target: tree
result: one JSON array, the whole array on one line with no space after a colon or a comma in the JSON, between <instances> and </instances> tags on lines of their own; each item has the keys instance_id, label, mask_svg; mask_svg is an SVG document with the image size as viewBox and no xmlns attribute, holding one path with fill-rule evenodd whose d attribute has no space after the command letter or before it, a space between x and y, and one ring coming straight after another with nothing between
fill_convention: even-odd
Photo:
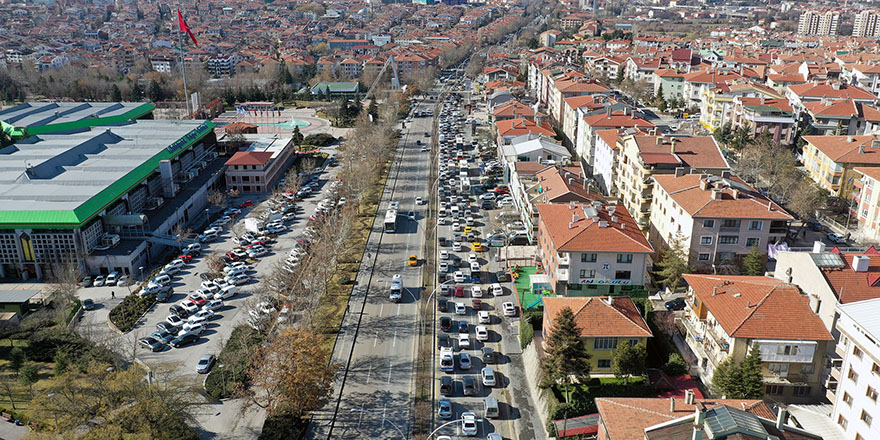
<instances>
[{"instance_id":1,"label":"tree","mask_svg":"<svg viewBox=\"0 0 880 440\"><path fill-rule=\"evenodd\" d=\"M684 375L688 373L688 367L686 363L682 357L679 353L672 353L669 357L666 363L663 365L662 370L668 375L674 377L680 376Z\"/></svg>"},{"instance_id":2,"label":"tree","mask_svg":"<svg viewBox=\"0 0 880 440\"><path fill-rule=\"evenodd\" d=\"M21 367L18 371L18 377L21 384L28 387L32 393L32 385L39 380L39 367L35 362L26 361Z\"/></svg>"},{"instance_id":3,"label":"tree","mask_svg":"<svg viewBox=\"0 0 880 440\"><path fill-rule=\"evenodd\" d=\"M130 101L140 101L143 97L144 93L139 81L134 81L133 85L130 92Z\"/></svg>"},{"instance_id":4,"label":"tree","mask_svg":"<svg viewBox=\"0 0 880 440\"><path fill-rule=\"evenodd\" d=\"M760 351L757 346L753 346L746 357L741 364L740 368L740 372L742 376L740 381L741 385L741 398L748 399L761 399L764 395L764 386L762 370L762 361Z\"/></svg>"},{"instance_id":5,"label":"tree","mask_svg":"<svg viewBox=\"0 0 880 440\"><path fill-rule=\"evenodd\" d=\"M718 143L723 145L727 145L731 138L732 130L732 126L730 122L727 122L718 129L714 131L713 136Z\"/></svg>"},{"instance_id":6,"label":"tree","mask_svg":"<svg viewBox=\"0 0 880 440\"><path fill-rule=\"evenodd\" d=\"M69 367L70 363L68 354L63 351L57 351L54 357L54 362L53 373L55 376L59 376L65 373Z\"/></svg>"},{"instance_id":7,"label":"tree","mask_svg":"<svg viewBox=\"0 0 880 440\"><path fill-rule=\"evenodd\" d=\"M148 95L148 99L152 102L158 102L163 100L163 92L158 82L152 79L149 84L147 93Z\"/></svg>"},{"instance_id":8,"label":"tree","mask_svg":"<svg viewBox=\"0 0 880 440\"><path fill-rule=\"evenodd\" d=\"M332 389L332 381L338 365L314 361L324 357L323 338L319 333L306 329L297 329L287 326L267 345L263 345L256 349L248 375L251 386L246 389L238 389L239 394L247 399L242 411L255 405L266 410L268 416L291 415L300 417L313 410L320 408L326 401Z\"/></svg>"},{"instance_id":9,"label":"tree","mask_svg":"<svg viewBox=\"0 0 880 440\"><path fill-rule=\"evenodd\" d=\"M580 337L580 332L574 320L574 315L571 309L567 307L560 311L553 323L553 330L546 343L546 355L542 364L544 385L549 386L561 384L565 387L566 402L570 402L570 386L576 381L582 381L589 378L591 368L590 361L591 356L585 349L583 341Z\"/></svg>"},{"instance_id":10,"label":"tree","mask_svg":"<svg viewBox=\"0 0 880 440\"><path fill-rule=\"evenodd\" d=\"M5 374L0 375L0 387L3 391L9 401L12 410L16 410L15 401L14 396L18 389L18 383L13 375Z\"/></svg>"},{"instance_id":11,"label":"tree","mask_svg":"<svg viewBox=\"0 0 880 440\"><path fill-rule=\"evenodd\" d=\"M122 100L122 96L121 92L119 88L116 84L111 85L109 100L112 102L121 102Z\"/></svg>"},{"instance_id":12,"label":"tree","mask_svg":"<svg viewBox=\"0 0 880 440\"><path fill-rule=\"evenodd\" d=\"M727 398L735 398L741 394L740 390L741 374L740 366L736 363L732 357L728 356L715 368L712 379L712 384L713 392Z\"/></svg>"},{"instance_id":13,"label":"tree","mask_svg":"<svg viewBox=\"0 0 880 440\"><path fill-rule=\"evenodd\" d=\"M24 351L19 347L14 347L10 352L10 366L13 370L17 372L20 370L26 359Z\"/></svg>"},{"instance_id":14,"label":"tree","mask_svg":"<svg viewBox=\"0 0 880 440\"><path fill-rule=\"evenodd\" d=\"M208 204L212 206L217 210L221 210L226 208L228 202L228 198L226 193L221 191L216 190L212 190L206 195Z\"/></svg>"},{"instance_id":15,"label":"tree","mask_svg":"<svg viewBox=\"0 0 880 440\"><path fill-rule=\"evenodd\" d=\"M634 345L629 340L625 340L619 343L617 349L613 352L612 365L612 369L616 377L620 378L624 377L624 383L628 385L628 379L632 376L640 376L644 374L645 370L645 362L647 355L646 346L642 343Z\"/></svg>"},{"instance_id":16,"label":"tree","mask_svg":"<svg viewBox=\"0 0 880 440\"><path fill-rule=\"evenodd\" d=\"M292 134L292 141L295 146L297 146L301 145L304 139L304 137L300 130L299 126L296 126L293 131Z\"/></svg>"},{"instance_id":17,"label":"tree","mask_svg":"<svg viewBox=\"0 0 880 440\"><path fill-rule=\"evenodd\" d=\"M743 258L743 275L760 276L764 275L765 270L765 266L762 254L760 252L756 246L751 248L747 255Z\"/></svg>"},{"instance_id":18,"label":"tree","mask_svg":"<svg viewBox=\"0 0 880 440\"><path fill-rule=\"evenodd\" d=\"M663 248L660 253L660 261L655 264L662 269L656 274L662 279L661 284L669 290L674 292L679 287L683 280L683 274L694 271L689 264L689 253L684 244L685 239L681 232L677 232L670 241L669 245Z\"/></svg>"}]
</instances>

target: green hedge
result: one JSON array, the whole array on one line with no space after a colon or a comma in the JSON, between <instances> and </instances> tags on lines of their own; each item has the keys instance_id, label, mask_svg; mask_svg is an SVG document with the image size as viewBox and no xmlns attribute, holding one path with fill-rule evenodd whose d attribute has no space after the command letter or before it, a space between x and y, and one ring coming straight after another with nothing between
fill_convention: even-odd
<instances>
[{"instance_id":1,"label":"green hedge","mask_svg":"<svg viewBox=\"0 0 880 440\"><path fill-rule=\"evenodd\" d=\"M302 144L309 145L314 145L322 147L331 145L336 142L336 138L330 134L324 133L320 133L316 134L310 134L304 138Z\"/></svg>"},{"instance_id":2,"label":"green hedge","mask_svg":"<svg viewBox=\"0 0 880 440\"><path fill-rule=\"evenodd\" d=\"M247 382L246 376L249 365L248 356L245 352L245 346L252 347L258 346L265 340L265 336L260 332L244 324L242 324L234 328L220 354L217 363L205 380L205 388L208 395L217 400L232 397L235 389L239 386L246 386ZM223 363L223 369L219 366Z\"/></svg>"},{"instance_id":3,"label":"green hedge","mask_svg":"<svg viewBox=\"0 0 880 440\"><path fill-rule=\"evenodd\" d=\"M658 394L652 385L646 383L643 378L631 378L629 384L598 384L592 379L589 386L580 385L572 390L570 403L564 403L564 390L558 386L549 390L554 398L548 400L560 403L550 405L549 420L555 420L574 417L596 413L595 399L601 397L654 397Z\"/></svg>"},{"instance_id":4,"label":"green hedge","mask_svg":"<svg viewBox=\"0 0 880 440\"><path fill-rule=\"evenodd\" d=\"M73 318L80 309L83 306L79 298L75 299L70 311L66 317L65 322L65 324L69 324Z\"/></svg>"},{"instance_id":5,"label":"green hedge","mask_svg":"<svg viewBox=\"0 0 880 440\"><path fill-rule=\"evenodd\" d=\"M109 316L112 323L122 332L128 332L135 326L140 318L156 301L156 294L150 294L142 296L131 294L124 298L122 302L110 311Z\"/></svg>"}]
</instances>

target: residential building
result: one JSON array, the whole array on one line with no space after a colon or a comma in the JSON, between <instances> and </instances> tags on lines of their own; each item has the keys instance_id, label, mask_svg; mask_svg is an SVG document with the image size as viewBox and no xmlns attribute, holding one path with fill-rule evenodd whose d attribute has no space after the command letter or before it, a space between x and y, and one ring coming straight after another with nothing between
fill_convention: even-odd
<instances>
[{"instance_id":1,"label":"residential building","mask_svg":"<svg viewBox=\"0 0 880 440\"><path fill-rule=\"evenodd\" d=\"M810 308L810 299L794 285L770 277L690 274L685 274L684 278L689 287L685 312L681 322L686 332L685 341L699 361L696 368L705 384L711 383L716 367L726 359L731 358L736 362L742 362L751 350L760 350L766 398L777 402L792 403L814 402L825 395L820 373L824 366L824 354L832 338L822 321Z\"/></svg>"},{"instance_id":2,"label":"residential building","mask_svg":"<svg viewBox=\"0 0 880 440\"><path fill-rule=\"evenodd\" d=\"M208 72L215 77L226 77L234 75L236 70L236 62L238 61L237 56L231 54L227 55L221 55L213 56L208 59Z\"/></svg>"},{"instance_id":3,"label":"residential building","mask_svg":"<svg viewBox=\"0 0 880 440\"><path fill-rule=\"evenodd\" d=\"M737 130L745 128L753 138L765 133L769 133L774 142L784 145L789 145L794 142L796 134L796 123L792 109L787 99L770 99L763 97L733 97L730 121L732 130Z\"/></svg>"},{"instance_id":4,"label":"residential building","mask_svg":"<svg viewBox=\"0 0 880 440\"><path fill-rule=\"evenodd\" d=\"M552 119L558 122L561 127L564 123L564 109L565 99L579 96L598 95L611 95L611 90L595 81L587 81L581 78L576 77L568 79L561 79L553 82L549 91L548 112Z\"/></svg>"},{"instance_id":5,"label":"residential building","mask_svg":"<svg viewBox=\"0 0 880 440\"><path fill-rule=\"evenodd\" d=\"M653 134L633 134L621 138L618 142L617 178L613 181L616 188L611 191L617 194L618 198L634 217L640 228L647 230L650 225L650 211L654 190L653 176L663 174L675 174L678 168L692 168L695 172L719 175L730 168L714 138L710 136L697 136L693 137L681 136L670 137Z\"/></svg>"},{"instance_id":6,"label":"residential building","mask_svg":"<svg viewBox=\"0 0 880 440\"><path fill-rule=\"evenodd\" d=\"M562 129L564 145L573 148L580 133L577 129L581 126L578 122L585 117L610 111L627 112L634 112L633 107L628 104L618 101L610 96L602 95L588 95L569 98L564 100L563 116L561 125Z\"/></svg>"},{"instance_id":7,"label":"residential building","mask_svg":"<svg viewBox=\"0 0 880 440\"><path fill-rule=\"evenodd\" d=\"M492 117L494 121L501 121L521 118L534 120L536 115L545 116L543 113L537 112L531 107L516 100L513 100L500 105L492 109Z\"/></svg>"},{"instance_id":8,"label":"residential building","mask_svg":"<svg viewBox=\"0 0 880 440\"><path fill-rule=\"evenodd\" d=\"M580 159L585 169L592 170L595 165L595 147L598 137L598 130L628 128L647 130L656 128L654 124L629 108L625 108L621 111L615 111L612 105L604 108L604 113L593 114L578 118L577 136L575 143L575 153Z\"/></svg>"},{"instance_id":9,"label":"residential building","mask_svg":"<svg viewBox=\"0 0 880 440\"><path fill-rule=\"evenodd\" d=\"M780 99L784 97L768 86L750 83L737 83L735 84L724 84L714 87L704 87L700 104L700 121L704 126L713 131L720 128L728 123L732 124L733 114L732 110L734 98L739 97Z\"/></svg>"},{"instance_id":10,"label":"residential building","mask_svg":"<svg viewBox=\"0 0 880 440\"><path fill-rule=\"evenodd\" d=\"M543 297L543 315L542 340L545 344L550 339L560 312L566 308L572 311L579 335L590 358L590 373L591 377L613 376L612 359L614 351L621 342L628 341L634 346L640 344L647 346L648 339L653 335L642 315L630 297L626 296L610 296L606 297Z\"/></svg>"},{"instance_id":11,"label":"residential building","mask_svg":"<svg viewBox=\"0 0 880 440\"><path fill-rule=\"evenodd\" d=\"M532 135L528 134L512 139L511 144L499 145L500 154L501 160L506 172L509 172L510 164L514 162L529 161L538 162L550 165L561 164L567 164L571 158L571 154L561 145L551 138L541 135Z\"/></svg>"},{"instance_id":12,"label":"residential building","mask_svg":"<svg viewBox=\"0 0 880 440\"><path fill-rule=\"evenodd\" d=\"M857 240L867 242L880 242L880 167L854 168L858 176L854 183L857 190L853 194L854 207L849 214L858 220L858 229L855 235Z\"/></svg>"},{"instance_id":13,"label":"residential building","mask_svg":"<svg viewBox=\"0 0 880 440\"><path fill-rule=\"evenodd\" d=\"M680 433L658 438L681 439L705 439L704 432L713 432L705 428L707 412L719 408L731 408L746 412L746 414L736 413L736 418L731 415L713 418L719 419L723 418L727 424L736 419L752 427L762 426L765 431L772 432L780 439L789 437L780 436L777 430L770 431L770 427L764 424L771 423L777 417L764 401L753 399L696 399L692 393L682 398L638 398L604 397L596 398L595 401L599 415L597 440L652 440L659 437L648 436L647 432L654 427L681 426L697 427L690 420L699 414L703 414L703 428L697 435ZM733 427L727 427L721 432L730 432L734 439L744 434L749 438L770 439L762 433L739 432ZM800 440L812 439L814 437L794 437ZM714 432L722 431L719 424ZM755 415L759 420L752 419Z\"/></svg>"},{"instance_id":14,"label":"residential building","mask_svg":"<svg viewBox=\"0 0 880 440\"><path fill-rule=\"evenodd\" d=\"M856 189L855 184L859 174L853 170L857 167L880 167L880 140L874 136L803 136L806 143L803 148L802 162L810 177L821 187L827 190L833 195L849 199Z\"/></svg>"},{"instance_id":15,"label":"residential building","mask_svg":"<svg viewBox=\"0 0 880 440\"><path fill-rule=\"evenodd\" d=\"M829 100L804 103L803 108L802 118L810 127L811 134L818 135L856 135L867 134L869 123L880 120L880 112L873 106L857 102L851 99L833 101Z\"/></svg>"},{"instance_id":16,"label":"residential building","mask_svg":"<svg viewBox=\"0 0 880 440\"><path fill-rule=\"evenodd\" d=\"M703 94L704 90L714 88L720 85L727 84L743 80L742 76L736 73L712 70L714 71L698 71L689 73L684 76L684 83L682 89L682 95L686 107L699 107L703 98Z\"/></svg>"},{"instance_id":17,"label":"residential building","mask_svg":"<svg viewBox=\"0 0 880 440\"><path fill-rule=\"evenodd\" d=\"M643 234L638 229L632 218L621 205L605 205L598 201L589 204L538 204L538 254L556 294L567 296L585 296L627 294L632 295L634 289L641 290L645 282L649 259L654 250Z\"/></svg>"},{"instance_id":18,"label":"residential building","mask_svg":"<svg viewBox=\"0 0 880 440\"><path fill-rule=\"evenodd\" d=\"M291 138L280 138L261 135L243 135L244 141L250 144L247 148L232 155L226 162L226 185L228 189L232 189L244 193L262 193L271 191L274 185L285 173L296 154Z\"/></svg>"},{"instance_id":19,"label":"residential building","mask_svg":"<svg viewBox=\"0 0 880 440\"><path fill-rule=\"evenodd\" d=\"M787 86L785 94L791 104L797 119L805 110L804 104L810 102L825 102L826 104L842 100L852 100L857 103L862 104L874 105L877 100L877 96L870 92L857 86L844 84L837 82L829 83L825 82L813 81L800 84L795 84Z\"/></svg>"},{"instance_id":20,"label":"residential building","mask_svg":"<svg viewBox=\"0 0 880 440\"><path fill-rule=\"evenodd\" d=\"M555 136L555 132L547 121L543 120L534 120L519 118L500 121L496 122L497 142L499 146L508 144L516 137L528 134L537 135L541 135L551 137Z\"/></svg>"},{"instance_id":21,"label":"residential building","mask_svg":"<svg viewBox=\"0 0 880 440\"><path fill-rule=\"evenodd\" d=\"M880 65L874 64L856 64L850 69L851 73L849 79L851 84L862 88L876 95L880 92Z\"/></svg>"},{"instance_id":22,"label":"residential building","mask_svg":"<svg viewBox=\"0 0 880 440\"><path fill-rule=\"evenodd\" d=\"M880 438L880 423L873 425L873 417L880 414L877 404L880 392L880 324L876 319L880 314L880 299L872 299L837 306L838 319L835 326L839 334L839 340L834 352L841 357L840 361L831 364L826 397L833 403L832 419L845 434L846 439L869 439Z\"/></svg>"},{"instance_id":23,"label":"residential building","mask_svg":"<svg viewBox=\"0 0 880 440\"><path fill-rule=\"evenodd\" d=\"M863 10L856 13L854 17L852 35L855 37L861 37L865 38L880 37L880 14L875 10Z\"/></svg>"},{"instance_id":24,"label":"residential building","mask_svg":"<svg viewBox=\"0 0 880 440\"><path fill-rule=\"evenodd\" d=\"M625 77L636 83L644 82L653 90L655 76L654 72L661 68L662 62L661 58L651 58L647 59L634 57L629 57L626 61L624 73Z\"/></svg>"},{"instance_id":25,"label":"residential building","mask_svg":"<svg viewBox=\"0 0 880 440\"><path fill-rule=\"evenodd\" d=\"M802 13L799 20L797 33L802 35L823 36L837 35L840 17L839 13L834 11L827 11L823 13L813 10L809 10Z\"/></svg>"},{"instance_id":26,"label":"residential building","mask_svg":"<svg viewBox=\"0 0 880 440\"><path fill-rule=\"evenodd\" d=\"M736 263L754 248L763 254L767 254L767 245L778 243L785 239L793 217L783 209L737 178L695 174L684 174L679 172L674 175L656 175L651 206L649 238L655 247L668 246L677 238L681 239L684 249L688 250L689 262L699 270L715 270L720 266Z\"/></svg>"},{"instance_id":27,"label":"residential building","mask_svg":"<svg viewBox=\"0 0 880 440\"><path fill-rule=\"evenodd\" d=\"M683 98L684 81L685 77L685 72L681 72L671 69L658 69L654 71L653 91L655 96L661 94L666 101L679 100Z\"/></svg>"}]
</instances>

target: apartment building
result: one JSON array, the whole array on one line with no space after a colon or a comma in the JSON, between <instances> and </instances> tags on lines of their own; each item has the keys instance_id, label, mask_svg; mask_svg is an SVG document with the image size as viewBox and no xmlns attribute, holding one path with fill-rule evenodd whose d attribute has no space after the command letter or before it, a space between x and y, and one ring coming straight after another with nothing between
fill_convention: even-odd
<instances>
[{"instance_id":1,"label":"apartment building","mask_svg":"<svg viewBox=\"0 0 880 440\"><path fill-rule=\"evenodd\" d=\"M740 83L736 84L725 84L715 87L704 87L700 104L700 120L703 125L713 131L728 123L732 123L733 115L733 100L738 97L759 98L780 99L784 97L768 86L750 83Z\"/></svg>"},{"instance_id":2,"label":"apartment building","mask_svg":"<svg viewBox=\"0 0 880 440\"><path fill-rule=\"evenodd\" d=\"M880 408L877 401L880 393L880 326L876 318L880 314L880 298L837 306L838 319L836 323L836 329L839 334L839 340L835 348L835 353L840 356L840 361L832 364L828 380L826 397L833 403L831 418L844 433L846 439L864 440L880 438L880 422L873 426L873 416L880 416Z\"/></svg>"},{"instance_id":3,"label":"apartment building","mask_svg":"<svg viewBox=\"0 0 880 440\"><path fill-rule=\"evenodd\" d=\"M821 399L825 394L821 379L825 351L832 338L820 319L811 309L809 298L794 285L772 278L756 276L744 276L685 274L684 278L689 288L684 316L680 321L686 332L685 342L699 361L696 368L704 383L710 383L718 365L729 357L740 363L751 350L760 350L766 399L787 403L807 403Z\"/></svg>"},{"instance_id":4,"label":"apartment building","mask_svg":"<svg viewBox=\"0 0 880 440\"><path fill-rule=\"evenodd\" d=\"M870 242L876 242L880 241L880 167L854 168L858 176L854 183L856 190L853 194L853 200L856 204L850 214L858 220L858 229L856 235L858 239Z\"/></svg>"},{"instance_id":5,"label":"apartment building","mask_svg":"<svg viewBox=\"0 0 880 440\"><path fill-rule=\"evenodd\" d=\"M655 247L669 245L677 236L682 238L684 247L689 251L690 263L700 270L712 270L723 264L731 264L739 260L754 248L766 255L768 244L778 243L787 236L789 224L794 218L783 209L737 178L708 175L678 173L674 175L654 175L655 182L651 206L649 238Z\"/></svg>"},{"instance_id":6,"label":"apartment building","mask_svg":"<svg viewBox=\"0 0 880 440\"><path fill-rule=\"evenodd\" d=\"M858 167L865 168L880 167L880 140L873 136L804 136L805 144L803 150L803 164L812 180L834 195L845 198L851 198L857 189L855 185L859 175L854 169Z\"/></svg>"},{"instance_id":7,"label":"apartment building","mask_svg":"<svg viewBox=\"0 0 880 440\"><path fill-rule=\"evenodd\" d=\"M296 154L291 138L279 138L262 135L243 135L245 141L251 143L245 150L236 152L226 163L226 187L243 193L260 193L270 191L275 183L282 177Z\"/></svg>"},{"instance_id":8,"label":"apartment building","mask_svg":"<svg viewBox=\"0 0 880 440\"><path fill-rule=\"evenodd\" d=\"M654 82L654 72L661 68L663 60L659 58L644 59L642 58L629 57L626 61L624 73L625 77L636 83L642 81L646 82L649 86L653 88Z\"/></svg>"},{"instance_id":9,"label":"apartment building","mask_svg":"<svg viewBox=\"0 0 880 440\"><path fill-rule=\"evenodd\" d=\"M852 35L855 37L862 37L867 38L876 37L880 37L880 14L875 10L864 10L855 14L854 18Z\"/></svg>"},{"instance_id":10,"label":"apartment building","mask_svg":"<svg viewBox=\"0 0 880 440\"><path fill-rule=\"evenodd\" d=\"M562 126L564 123L564 109L565 99L579 96L598 95L610 95L612 91L605 86L594 81L588 81L578 76L573 76L573 73L568 74L574 77L556 80L550 86L547 106L549 115Z\"/></svg>"},{"instance_id":11,"label":"apartment building","mask_svg":"<svg viewBox=\"0 0 880 440\"><path fill-rule=\"evenodd\" d=\"M744 128L754 137L765 133L769 133L774 142L784 145L789 145L794 142L797 131L792 108L786 99L768 99L762 96L757 98L743 97L735 97L733 100L730 120L732 129L736 130Z\"/></svg>"},{"instance_id":12,"label":"apartment building","mask_svg":"<svg viewBox=\"0 0 880 440\"><path fill-rule=\"evenodd\" d=\"M536 204L539 213L538 228L538 255L543 264L557 295L570 296L631 295L636 291L640 293L645 282L649 260L654 250L643 234L639 230L632 218L621 205L604 205L598 201L591 204Z\"/></svg>"},{"instance_id":13,"label":"apartment building","mask_svg":"<svg viewBox=\"0 0 880 440\"><path fill-rule=\"evenodd\" d=\"M653 134L635 134L622 137L618 142L618 159L616 168L617 178L613 180L618 197L634 218L641 229L646 230L650 227L650 211L654 190L654 175L675 174L678 168L692 168L696 172L719 175L730 168L714 138L710 136L682 136L670 137Z\"/></svg>"},{"instance_id":14,"label":"apartment building","mask_svg":"<svg viewBox=\"0 0 880 440\"><path fill-rule=\"evenodd\" d=\"M876 94L880 93L880 66L873 64L855 64L849 71L849 80L851 84L862 88L876 95Z\"/></svg>"},{"instance_id":15,"label":"apartment building","mask_svg":"<svg viewBox=\"0 0 880 440\"><path fill-rule=\"evenodd\" d=\"M683 95L685 72L680 72L673 69L658 69L653 72L654 78L654 96L658 95L662 93L663 98L668 101L675 99L682 99Z\"/></svg>"},{"instance_id":16,"label":"apartment building","mask_svg":"<svg viewBox=\"0 0 880 440\"><path fill-rule=\"evenodd\" d=\"M801 14L798 24L797 33L801 35L824 36L837 35L840 18L840 13L833 11L827 11L823 13L813 10L808 10Z\"/></svg>"},{"instance_id":17,"label":"apartment building","mask_svg":"<svg viewBox=\"0 0 880 440\"><path fill-rule=\"evenodd\" d=\"M804 104L810 102L821 102L830 103L843 100L851 100L857 103L862 104L874 105L877 100L877 96L871 92L857 86L844 84L837 82L822 82L816 80L799 84L793 84L786 87L785 96L791 104L795 114L798 119L805 110Z\"/></svg>"},{"instance_id":18,"label":"apartment building","mask_svg":"<svg viewBox=\"0 0 880 440\"><path fill-rule=\"evenodd\" d=\"M627 296L609 296L607 297L544 297L543 302L544 307L542 332L544 344L550 338L554 326L561 311L567 307L571 310L585 348L590 355L591 377L613 376L612 361L614 351L621 342L628 341L634 346L640 344L647 346L647 341L653 334L632 299Z\"/></svg>"},{"instance_id":19,"label":"apartment building","mask_svg":"<svg viewBox=\"0 0 880 440\"><path fill-rule=\"evenodd\" d=\"M585 169L592 170L595 166L595 148L598 138L598 131L608 129L631 128L645 130L656 129L655 125L631 109L627 107L619 111L614 110L614 106L607 106L604 113L594 114L578 118L577 137L575 141L575 152L580 158Z\"/></svg>"},{"instance_id":20,"label":"apartment building","mask_svg":"<svg viewBox=\"0 0 880 440\"><path fill-rule=\"evenodd\" d=\"M714 71L700 71L688 73L684 77L684 83L682 89L682 96L685 101L686 106L700 106L703 98L703 94L704 90L714 88L724 84L729 84L738 81L743 81L743 77L736 72Z\"/></svg>"}]
</instances>

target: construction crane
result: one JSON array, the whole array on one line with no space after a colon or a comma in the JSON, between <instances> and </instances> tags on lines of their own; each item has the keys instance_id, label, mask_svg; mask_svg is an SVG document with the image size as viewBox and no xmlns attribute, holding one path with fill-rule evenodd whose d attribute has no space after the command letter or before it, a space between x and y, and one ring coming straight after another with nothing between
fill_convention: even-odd
<instances>
[{"instance_id":1,"label":"construction crane","mask_svg":"<svg viewBox=\"0 0 880 440\"><path fill-rule=\"evenodd\" d=\"M391 86L392 90L396 90L400 89L400 81L399 81L397 65L393 55L391 55L386 61L373 82L366 94L364 98L370 98L375 88L378 83L382 78L385 72L389 65L392 67L393 75L391 79Z\"/></svg>"}]
</instances>

